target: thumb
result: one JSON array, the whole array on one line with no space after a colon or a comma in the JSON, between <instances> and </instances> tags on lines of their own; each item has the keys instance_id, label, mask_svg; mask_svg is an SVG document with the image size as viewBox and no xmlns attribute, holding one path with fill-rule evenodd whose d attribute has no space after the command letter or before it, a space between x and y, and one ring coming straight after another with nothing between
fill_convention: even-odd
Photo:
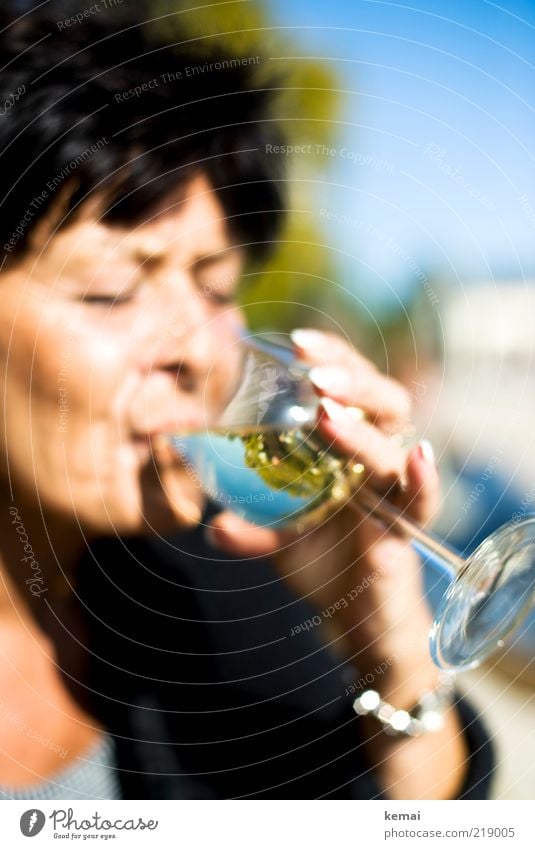
<instances>
[{"instance_id":1,"label":"thumb","mask_svg":"<svg viewBox=\"0 0 535 849\"><path fill-rule=\"evenodd\" d=\"M257 526L241 518L230 510L218 514L211 520L211 524L206 526L206 537L211 545L228 553L243 557L265 557L276 553L289 538L289 533L271 528L265 528Z\"/></svg>"}]
</instances>

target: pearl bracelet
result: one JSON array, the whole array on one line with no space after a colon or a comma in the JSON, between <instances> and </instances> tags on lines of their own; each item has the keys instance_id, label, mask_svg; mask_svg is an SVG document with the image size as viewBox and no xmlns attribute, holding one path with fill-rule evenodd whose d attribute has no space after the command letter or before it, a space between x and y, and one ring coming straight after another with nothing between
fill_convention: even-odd
<instances>
[{"instance_id":1,"label":"pearl bracelet","mask_svg":"<svg viewBox=\"0 0 535 849\"><path fill-rule=\"evenodd\" d=\"M363 716L371 714L378 719L386 733L392 736L404 736L415 737L429 731L440 731L444 724L444 714L453 702L455 677L455 673L440 671L437 689L424 691L419 700L413 712L397 709L382 699L377 691L370 689L363 692L353 703L353 708L358 715Z\"/></svg>"}]
</instances>

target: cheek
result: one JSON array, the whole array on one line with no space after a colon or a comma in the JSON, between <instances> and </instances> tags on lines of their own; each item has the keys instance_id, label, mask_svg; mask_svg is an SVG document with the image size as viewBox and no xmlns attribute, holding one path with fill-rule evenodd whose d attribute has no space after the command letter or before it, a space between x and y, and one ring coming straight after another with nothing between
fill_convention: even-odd
<instances>
[{"instance_id":1,"label":"cheek","mask_svg":"<svg viewBox=\"0 0 535 849\"><path fill-rule=\"evenodd\" d=\"M42 305L21 312L12 331L9 359L4 361L6 400L10 412L5 435L11 461L17 466L34 468L43 485L48 478L56 480L66 465L73 472L78 470L85 478L89 473L89 464L96 462L101 468L104 453L109 450L116 421L115 413L121 384L132 369L129 364L131 345L128 335L109 328L99 329L92 317L70 305ZM2 334L2 346L7 354L6 337Z\"/></svg>"},{"instance_id":2,"label":"cheek","mask_svg":"<svg viewBox=\"0 0 535 849\"><path fill-rule=\"evenodd\" d=\"M12 348L6 374L6 401L10 411L2 444L8 447L9 474L16 488L29 494L38 493L42 504L70 513L74 507L80 520L90 526L100 526L103 513L120 519L126 508L135 518L139 512L136 496L137 457L126 442L121 417L124 406L121 401L125 387L140 381L134 357L136 346L128 333L107 327L100 330L87 316L64 309L47 310L44 306L39 315L26 314L14 330Z\"/></svg>"},{"instance_id":3,"label":"cheek","mask_svg":"<svg viewBox=\"0 0 535 849\"><path fill-rule=\"evenodd\" d=\"M69 429L77 430L103 418L111 419L113 415L113 402L128 363L128 340L123 336L98 331L79 317L67 322L59 329L57 321L42 322L37 341L31 378L31 396L41 409L60 420L68 419Z\"/></svg>"}]
</instances>

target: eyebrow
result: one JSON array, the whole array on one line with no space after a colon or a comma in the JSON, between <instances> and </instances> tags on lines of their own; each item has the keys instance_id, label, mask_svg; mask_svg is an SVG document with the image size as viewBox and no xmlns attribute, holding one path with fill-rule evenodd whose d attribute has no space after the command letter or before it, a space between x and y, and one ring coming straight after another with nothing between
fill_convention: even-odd
<instances>
[{"instance_id":1,"label":"eyebrow","mask_svg":"<svg viewBox=\"0 0 535 849\"><path fill-rule=\"evenodd\" d=\"M161 266L165 261L165 252L157 253L150 253L141 249L137 249L132 253L132 258L136 265L142 265L146 270L149 268L154 270Z\"/></svg>"},{"instance_id":2,"label":"eyebrow","mask_svg":"<svg viewBox=\"0 0 535 849\"><path fill-rule=\"evenodd\" d=\"M234 254L239 250L238 246L231 245L209 252L197 255L193 260L191 264L192 267L198 267L225 259L225 258Z\"/></svg>"},{"instance_id":3,"label":"eyebrow","mask_svg":"<svg viewBox=\"0 0 535 849\"><path fill-rule=\"evenodd\" d=\"M238 246L230 245L215 249L198 255L193 258L188 267L193 268L198 268L224 259L228 256L231 256L239 250ZM165 250L158 252L151 253L140 248L133 252L132 257L137 264L150 267L154 269L160 266L166 261L167 257Z\"/></svg>"}]
</instances>

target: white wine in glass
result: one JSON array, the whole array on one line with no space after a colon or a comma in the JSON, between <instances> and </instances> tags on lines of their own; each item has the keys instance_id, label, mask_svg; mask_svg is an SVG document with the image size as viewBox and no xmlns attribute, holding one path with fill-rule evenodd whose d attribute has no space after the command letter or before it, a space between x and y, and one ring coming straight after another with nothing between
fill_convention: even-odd
<instances>
[{"instance_id":1,"label":"white wine in glass","mask_svg":"<svg viewBox=\"0 0 535 849\"><path fill-rule=\"evenodd\" d=\"M243 349L241 377L229 391L230 399L216 422L207 422L205 429L168 436L187 467L197 476L207 496L222 509L230 509L258 525L276 527L291 526L302 532L346 505L375 516L385 525L409 536L418 552L451 581L437 611L430 635L430 651L437 665L445 669L460 669L475 666L499 647L531 610L535 596L535 516L507 524L490 535L466 560L422 528L367 484L364 466L336 453L315 430L318 400L308 379L306 367L296 359L291 349L267 336L248 338L244 335L238 343Z\"/></svg>"}]
</instances>

